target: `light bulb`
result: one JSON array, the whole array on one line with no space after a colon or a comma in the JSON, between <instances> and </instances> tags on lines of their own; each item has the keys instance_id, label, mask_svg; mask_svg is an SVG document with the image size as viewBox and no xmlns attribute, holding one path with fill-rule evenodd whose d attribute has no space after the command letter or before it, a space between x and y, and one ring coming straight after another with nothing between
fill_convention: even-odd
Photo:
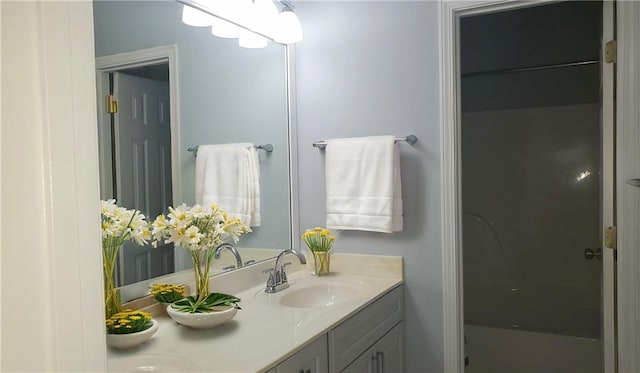
<instances>
[{"instance_id":1,"label":"light bulb","mask_svg":"<svg viewBox=\"0 0 640 373\"><path fill-rule=\"evenodd\" d=\"M303 40L303 34L301 25L299 20L295 13L290 9L284 9L278 16L277 24L278 23L277 32L275 36L275 41L285 44L293 44Z\"/></svg>"},{"instance_id":2,"label":"light bulb","mask_svg":"<svg viewBox=\"0 0 640 373\"><path fill-rule=\"evenodd\" d=\"M211 28L211 33L216 36L224 38L236 38L240 37L245 30L242 28L224 20L216 17L214 17L213 25L212 23Z\"/></svg>"},{"instance_id":3,"label":"light bulb","mask_svg":"<svg viewBox=\"0 0 640 373\"><path fill-rule=\"evenodd\" d=\"M247 20L249 28L266 35L273 34L278 16L278 9L272 0L254 0L253 4L249 8L249 14Z\"/></svg>"},{"instance_id":4,"label":"light bulb","mask_svg":"<svg viewBox=\"0 0 640 373\"><path fill-rule=\"evenodd\" d=\"M241 35L239 39L239 46L246 48L262 48L266 47L268 43L267 39L253 32L247 31Z\"/></svg>"},{"instance_id":5,"label":"light bulb","mask_svg":"<svg viewBox=\"0 0 640 373\"><path fill-rule=\"evenodd\" d=\"M205 27L210 26L213 22L215 17L214 17L199 10L186 5L183 6L182 19L183 23L191 26L200 27Z\"/></svg>"}]
</instances>

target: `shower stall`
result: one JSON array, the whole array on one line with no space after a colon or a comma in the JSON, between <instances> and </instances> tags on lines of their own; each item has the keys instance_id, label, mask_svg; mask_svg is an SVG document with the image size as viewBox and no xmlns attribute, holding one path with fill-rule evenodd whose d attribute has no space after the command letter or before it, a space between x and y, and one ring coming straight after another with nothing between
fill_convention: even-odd
<instances>
[{"instance_id":1,"label":"shower stall","mask_svg":"<svg viewBox=\"0 0 640 373\"><path fill-rule=\"evenodd\" d=\"M465 340L465 354L468 358L466 372L602 372L601 341L601 264L598 260L600 251L602 142L600 60L602 2L569 1L461 18L462 184L462 222Z\"/></svg>"}]
</instances>

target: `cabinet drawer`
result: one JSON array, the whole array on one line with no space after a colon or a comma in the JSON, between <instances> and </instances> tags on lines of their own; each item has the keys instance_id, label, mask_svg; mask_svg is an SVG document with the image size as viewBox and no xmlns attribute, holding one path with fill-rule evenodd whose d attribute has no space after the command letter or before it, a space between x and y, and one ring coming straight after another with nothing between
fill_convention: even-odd
<instances>
[{"instance_id":1,"label":"cabinet drawer","mask_svg":"<svg viewBox=\"0 0 640 373\"><path fill-rule=\"evenodd\" d=\"M399 322L403 319L403 286L400 285L349 319L345 321L329 332L329 359L331 372L339 372L357 358Z\"/></svg>"},{"instance_id":2,"label":"cabinet drawer","mask_svg":"<svg viewBox=\"0 0 640 373\"><path fill-rule=\"evenodd\" d=\"M318 373L327 372L328 367L327 344L327 335L322 335L309 345L300 351L299 351L278 365L272 373Z\"/></svg>"},{"instance_id":3,"label":"cabinet drawer","mask_svg":"<svg viewBox=\"0 0 640 373\"><path fill-rule=\"evenodd\" d=\"M400 373L404 372L404 322L401 322L396 326L353 362L342 371L342 373Z\"/></svg>"}]
</instances>

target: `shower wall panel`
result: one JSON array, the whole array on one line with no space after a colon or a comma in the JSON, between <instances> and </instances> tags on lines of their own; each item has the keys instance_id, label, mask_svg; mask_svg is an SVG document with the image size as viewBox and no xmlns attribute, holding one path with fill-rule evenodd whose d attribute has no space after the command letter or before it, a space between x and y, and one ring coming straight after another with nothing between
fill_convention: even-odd
<instances>
[{"instance_id":1,"label":"shower wall panel","mask_svg":"<svg viewBox=\"0 0 640 373\"><path fill-rule=\"evenodd\" d=\"M595 104L575 105L463 113L462 148L463 222L465 319L467 323L596 338L600 335L600 262L584 260L584 249L599 246L600 166L600 106Z\"/></svg>"}]
</instances>

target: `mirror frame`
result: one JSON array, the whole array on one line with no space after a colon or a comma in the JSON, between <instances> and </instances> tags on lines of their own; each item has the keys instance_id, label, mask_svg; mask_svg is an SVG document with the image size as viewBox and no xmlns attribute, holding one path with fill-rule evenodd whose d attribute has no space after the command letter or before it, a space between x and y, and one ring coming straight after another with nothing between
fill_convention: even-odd
<instances>
[{"instance_id":1,"label":"mirror frame","mask_svg":"<svg viewBox=\"0 0 640 373\"><path fill-rule=\"evenodd\" d=\"M109 195L113 195L111 170L112 166L110 141L106 141L111 137L109 120L106 114L106 103L104 98L97 96L108 83L107 73L116 69L128 68L148 65L150 61L169 63L169 69L171 120L171 132L172 183L173 205L184 203L176 196L182 196L181 174L178 161L181 148L180 133L180 112L178 94L177 57L177 45L168 45L95 58L96 74L96 95L98 110L98 143L100 151L99 163L100 169L100 188ZM297 146L297 121L295 96L295 53L294 46L281 44L285 49L286 100L288 125L289 177L289 208L290 248L295 249L298 245L299 225L298 177ZM128 302L148 295L150 285L155 282L171 283L178 285L193 282L193 275L192 270L188 269L149 279L120 287L122 302ZM174 266L179 267L177 261ZM121 254L118 260L122 260Z\"/></svg>"}]
</instances>

